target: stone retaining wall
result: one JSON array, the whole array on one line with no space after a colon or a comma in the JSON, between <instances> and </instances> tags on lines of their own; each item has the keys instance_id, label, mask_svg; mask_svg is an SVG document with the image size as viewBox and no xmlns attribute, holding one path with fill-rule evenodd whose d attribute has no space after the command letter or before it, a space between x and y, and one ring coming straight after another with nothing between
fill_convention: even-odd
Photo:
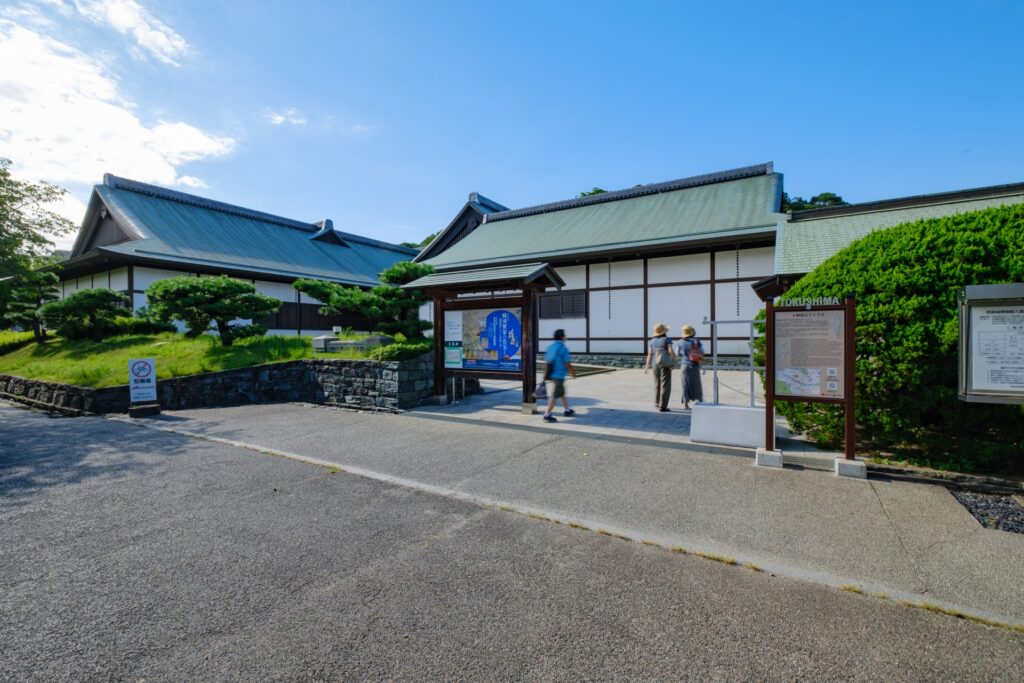
<instances>
[{"instance_id":1,"label":"stone retaining wall","mask_svg":"<svg viewBox=\"0 0 1024 683\"><path fill-rule=\"evenodd\" d=\"M429 353L408 361L389 361L318 359L301 360L160 380L157 387L159 401L163 409L174 410L282 402L302 402L376 409L407 409L430 402L433 392L433 358ZM57 410L69 414L127 412L129 405L128 385L98 389L93 389L4 375L0 375L0 396L38 407ZM480 393L479 380L466 380L466 393Z\"/></svg>"}]
</instances>

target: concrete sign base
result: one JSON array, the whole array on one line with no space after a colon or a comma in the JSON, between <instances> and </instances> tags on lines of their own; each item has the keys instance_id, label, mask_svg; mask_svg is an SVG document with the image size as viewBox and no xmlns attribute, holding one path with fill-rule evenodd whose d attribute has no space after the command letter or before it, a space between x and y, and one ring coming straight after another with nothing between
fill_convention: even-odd
<instances>
[{"instance_id":1,"label":"concrete sign base","mask_svg":"<svg viewBox=\"0 0 1024 683\"><path fill-rule=\"evenodd\" d=\"M691 416L690 441L726 445L759 448L764 446L765 436L765 408L757 407L705 404L701 403L693 407Z\"/></svg>"},{"instance_id":2,"label":"concrete sign base","mask_svg":"<svg viewBox=\"0 0 1024 683\"><path fill-rule=\"evenodd\" d=\"M836 458L834 462L835 464L835 475L839 476L862 479L866 480L867 476L866 471L866 464L860 460L848 460L844 458Z\"/></svg>"},{"instance_id":3,"label":"concrete sign base","mask_svg":"<svg viewBox=\"0 0 1024 683\"><path fill-rule=\"evenodd\" d=\"M768 451L763 448L757 448L755 456L755 464L764 467L781 468L783 465L783 456L781 451L777 450Z\"/></svg>"}]
</instances>

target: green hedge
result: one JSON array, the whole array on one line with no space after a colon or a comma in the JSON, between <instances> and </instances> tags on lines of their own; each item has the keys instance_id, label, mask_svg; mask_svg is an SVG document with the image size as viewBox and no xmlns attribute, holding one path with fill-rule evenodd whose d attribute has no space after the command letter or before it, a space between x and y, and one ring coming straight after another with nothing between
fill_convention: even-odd
<instances>
[{"instance_id":1,"label":"green hedge","mask_svg":"<svg viewBox=\"0 0 1024 683\"><path fill-rule=\"evenodd\" d=\"M850 293L857 297L856 362L856 393L859 448L894 452L917 464L969 471L1024 471L1024 407L965 403L957 399L958 328L957 293L966 284L1024 282L1024 204L904 224L871 234L847 247L802 279L785 296L791 297L843 296ZM833 406L780 402L776 406L797 431L805 432L823 445L838 446L843 436L842 412Z\"/></svg>"},{"instance_id":2,"label":"green hedge","mask_svg":"<svg viewBox=\"0 0 1024 683\"><path fill-rule=\"evenodd\" d=\"M34 341L34 336L32 332L25 332L3 331L0 334L0 355L3 355L23 347Z\"/></svg>"},{"instance_id":3,"label":"green hedge","mask_svg":"<svg viewBox=\"0 0 1024 683\"><path fill-rule=\"evenodd\" d=\"M413 359L431 350L432 346L431 340L400 343L391 344L374 348L369 351L370 358L380 361L400 361Z\"/></svg>"}]
</instances>

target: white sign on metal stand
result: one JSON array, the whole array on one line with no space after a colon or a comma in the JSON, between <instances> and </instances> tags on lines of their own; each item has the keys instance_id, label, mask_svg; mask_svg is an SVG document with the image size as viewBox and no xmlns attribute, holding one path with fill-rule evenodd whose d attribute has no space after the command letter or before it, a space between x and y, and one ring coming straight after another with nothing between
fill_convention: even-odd
<instances>
[{"instance_id":1,"label":"white sign on metal stand","mask_svg":"<svg viewBox=\"0 0 1024 683\"><path fill-rule=\"evenodd\" d=\"M129 370L129 380L130 400L132 404L153 403L157 401L156 379L155 358L130 359L128 364Z\"/></svg>"}]
</instances>

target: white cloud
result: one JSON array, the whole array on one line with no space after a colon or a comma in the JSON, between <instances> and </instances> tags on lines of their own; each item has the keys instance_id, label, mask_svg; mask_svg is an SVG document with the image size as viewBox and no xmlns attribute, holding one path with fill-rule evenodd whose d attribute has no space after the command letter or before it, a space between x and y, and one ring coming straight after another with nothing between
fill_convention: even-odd
<instances>
[{"instance_id":1,"label":"white cloud","mask_svg":"<svg viewBox=\"0 0 1024 683\"><path fill-rule=\"evenodd\" d=\"M375 128L374 126L363 124L355 124L349 127L349 131L353 133L367 133L372 132Z\"/></svg>"},{"instance_id":2,"label":"white cloud","mask_svg":"<svg viewBox=\"0 0 1024 683\"><path fill-rule=\"evenodd\" d=\"M0 155L13 159L18 176L61 184L93 185L107 172L161 185L201 186L201 179L178 174L178 165L228 154L235 146L235 140L210 134L188 123L163 121L145 124L122 94L116 79L104 63L70 46L4 19L0 19L0 102Z\"/></svg>"},{"instance_id":3,"label":"white cloud","mask_svg":"<svg viewBox=\"0 0 1024 683\"><path fill-rule=\"evenodd\" d=\"M307 122L295 108L289 108L281 112L268 111L266 115L267 120L274 125L280 125L286 123L293 125L305 125Z\"/></svg>"},{"instance_id":4,"label":"white cloud","mask_svg":"<svg viewBox=\"0 0 1024 683\"><path fill-rule=\"evenodd\" d=\"M186 40L169 26L155 17L135 0L74 0L75 6L79 13L96 24L110 27L122 34L130 36L140 48L163 63L175 66L181 66L176 60L186 56L190 48ZM142 54L137 50L132 50L134 55Z\"/></svg>"}]
</instances>

